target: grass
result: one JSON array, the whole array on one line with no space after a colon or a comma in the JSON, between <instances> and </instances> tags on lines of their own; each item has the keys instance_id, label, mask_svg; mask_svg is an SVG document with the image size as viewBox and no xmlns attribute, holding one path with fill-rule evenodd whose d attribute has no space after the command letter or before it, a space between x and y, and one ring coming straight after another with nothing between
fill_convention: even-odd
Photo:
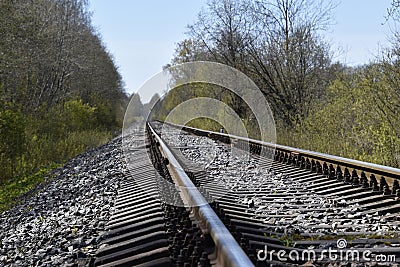
<instances>
[{"instance_id":1,"label":"grass","mask_svg":"<svg viewBox=\"0 0 400 267\"><path fill-rule=\"evenodd\" d=\"M20 176L6 181L0 187L0 213L10 208L15 205L20 201L19 197L26 193L37 185L45 181L46 177L51 176L51 171L61 166L62 165L53 163L46 166L42 167L37 171L33 174Z\"/></svg>"},{"instance_id":2,"label":"grass","mask_svg":"<svg viewBox=\"0 0 400 267\"><path fill-rule=\"evenodd\" d=\"M3 172L0 176L0 213L19 203L21 196L29 191L39 184L45 181L46 177L51 176L51 171L63 165L51 162L64 162L90 149L108 142L112 137L110 131L88 130L80 131L71 132L64 138L60 138L56 140L52 140L49 136L45 135L40 137L34 136L36 138L29 138L29 142L26 143L27 151L20 159L22 163L16 167L18 175L13 177L10 173L6 174ZM0 170L2 170L12 161L0 161Z\"/></svg>"}]
</instances>

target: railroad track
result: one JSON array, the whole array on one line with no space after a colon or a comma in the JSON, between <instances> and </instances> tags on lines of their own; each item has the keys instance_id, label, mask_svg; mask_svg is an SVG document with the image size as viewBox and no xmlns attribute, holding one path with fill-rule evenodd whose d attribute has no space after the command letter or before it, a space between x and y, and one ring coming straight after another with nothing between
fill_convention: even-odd
<instances>
[{"instance_id":1,"label":"railroad track","mask_svg":"<svg viewBox=\"0 0 400 267\"><path fill-rule=\"evenodd\" d=\"M214 265L239 266L252 266L251 262L210 207L198 192L197 196L195 190L188 192L183 192L167 186L162 181L174 182L190 187L191 180L180 170L179 165L163 142L149 126L146 136L145 132L137 131L132 134L132 143L141 144L146 138L146 146L130 147L132 164L130 164L130 176L119 191L118 198L115 204L116 211L108 223L101 247L96 254L95 266L209 266ZM174 205L168 204L167 197L175 200ZM188 205L195 206L190 211L183 206ZM167 159L170 164L165 164Z\"/></svg>"},{"instance_id":2,"label":"railroad track","mask_svg":"<svg viewBox=\"0 0 400 267\"><path fill-rule=\"evenodd\" d=\"M397 266L400 260L399 224L400 210L400 191L398 181L400 170L282 146L275 146L257 141L183 126L184 134L179 132L176 125L169 125L160 137L161 124L156 122L146 126L146 131L137 131L131 136L132 142L147 145L130 147L130 176L120 190L115 206L116 211L108 224L103 243L96 255L95 266L296 266L304 264L311 266L327 266L334 263L345 266L372 266L380 260L384 265ZM230 152L233 145L239 149L249 145L250 154L243 153L243 158ZM210 158L210 143L214 146L214 155ZM177 188L168 186L168 182L176 184ZM168 204L173 199L175 205Z\"/></svg>"}]
</instances>

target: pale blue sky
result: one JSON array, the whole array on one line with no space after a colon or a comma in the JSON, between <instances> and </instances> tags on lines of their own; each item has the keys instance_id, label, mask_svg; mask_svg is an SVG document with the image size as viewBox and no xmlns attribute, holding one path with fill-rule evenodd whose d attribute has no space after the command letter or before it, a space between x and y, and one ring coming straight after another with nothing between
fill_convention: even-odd
<instances>
[{"instance_id":1,"label":"pale blue sky","mask_svg":"<svg viewBox=\"0 0 400 267\"><path fill-rule=\"evenodd\" d=\"M90 0L90 8L93 13L93 23L100 33L107 48L114 57L129 93L136 92L145 81L162 70L162 66L168 63L173 55L176 43L185 38L186 26L194 22L201 7L205 6L206 0L112 0ZM382 25L385 21L384 17L386 10L390 5L391 0L341 0L334 12L334 24L326 35L326 39L332 43L333 52L337 55L335 59L352 66L369 62L377 55L380 47L388 46L388 36L390 36L390 30L388 24ZM145 103L150 96L142 95L142 99Z\"/></svg>"}]
</instances>

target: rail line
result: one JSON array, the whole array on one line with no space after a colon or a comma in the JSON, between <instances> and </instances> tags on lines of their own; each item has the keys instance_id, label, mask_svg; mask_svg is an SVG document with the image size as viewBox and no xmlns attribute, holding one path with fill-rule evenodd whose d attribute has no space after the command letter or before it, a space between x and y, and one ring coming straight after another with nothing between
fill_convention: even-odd
<instances>
[{"instance_id":1,"label":"rail line","mask_svg":"<svg viewBox=\"0 0 400 267\"><path fill-rule=\"evenodd\" d=\"M388 264L400 264L399 220L400 216L399 186L400 170L382 166L284 146L275 145L236 136L169 124L168 134L177 140L179 135L185 135L185 142L172 141L159 134L161 122L147 124L146 131L135 132L133 139L146 139L146 146L132 148L134 164L124 187L120 190L115 212L108 224L102 247L97 253L96 266L295 266L307 263L316 266L327 266L333 262L344 265L359 262L363 266L373 265L379 261ZM226 177L235 177L229 172L236 169L229 160L219 166L198 167L198 153L202 149L196 140L201 137L211 139L222 156L233 144L238 148L250 146L250 161L242 163L253 165L244 172L255 174L259 179L252 180L252 186L238 186L228 181L228 189L221 187L217 173L224 171ZM180 200L182 207L167 204L160 191L168 191L168 195ZM160 178L177 185L178 190L171 190L159 182ZM332 252L333 259L327 254L328 250ZM197 153L195 158L190 157L191 153ZM183 129L183 133L176 130Z\"/></svg>"},{"instance_id":2,"label":"rail line","mask_svg":"<svg viewBox=\"0 0 400 267\"><path fill-rule=\"evenodd\" d=\"M130 173L136 179L129 179L119 193L115 208L117 210L107 225L108 232L105 234L103 244L96 254L95 266L208 266L212 265L221 266L252 266L253 264L191 181L168 148L149 124L147 130L147 137L148 145L132 149L132 153L137 154ZM159 190L170 190L170 188L160 188L158 179L162 178L187 190L169 192L176 198L181 198L181 204L187 208L170 205L163 202ZM146 156L149 151L152 160L162 177L156 174L152 163ZM136 133L136 137L145 138L143 133Z\"/></svg>"}]
</instances>

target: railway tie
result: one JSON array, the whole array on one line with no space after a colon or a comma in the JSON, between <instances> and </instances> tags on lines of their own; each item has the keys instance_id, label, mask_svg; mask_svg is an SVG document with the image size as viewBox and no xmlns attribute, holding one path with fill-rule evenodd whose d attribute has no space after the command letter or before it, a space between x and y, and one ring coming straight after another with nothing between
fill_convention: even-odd
<instances>
[{"instance_id":1,"label":"railway tie","mask_svg":"<svg viewBox=\"0 0 400 267\"><path fill-rule=\"evenodd\" d=\"M251 262L234 239L225 228L208 205L203 205L199 208L187 204L202 201L200 195L193 191L183 197L182 192L171 190L158 180L163 179L173 184L178 179L180 183L191 182L184 174L176 173L179 168L174 161L173 155L169 153L167 147L160 145L161 139L157 139L154 132L148 126L146 134L144 132L136 133L136 139L146 139L146 145L129 149L132 154L130 158L129 173L124 184L120 189L114 205L115 211L107 224L102 243L96 254L95 266L212 266L252 266ZM177 200L179 205L168 204L164 192L169 190L167 196ZM172 170L167 165L171 166L173 162L176 169ZM170 176L172 171L175 176Z\"/></svg>"},{"instance_id":2,"label":"railway tie","mask_svg":"<svg viewBox=\"0 0 400 267\"><path fill-rule=\"evenodd\" d=\"M400 243L398 237L400 212L399 191L396 170L390 169L386 174L383 169L368 165L364 168L357 162L341 160L336 157L329 162L326 155L294 151L290 151L288 147L278 147L274 153L269 146L262 155L261 143L248 139L183 127L185 139L181 144L176 135L176 127L170 124L166 135L160 136L161 123L154 122L146 125L146 131L135 132L131 138L133 144L128 150L129 172L114 204L115 211L107 224L101 245L96 254L95 266L298 266L302 265L317 266L329 266L333 261L325 255L327 250L333 250L337 266L348 266L360 259L338 258L349 252L385 257L391 263L399 264L400 258ZM190 143L191 138L209 138L219 150L215 158L222 157L220 165L215 167L211 162L206 167L198 165L203 150L207 152L209 141ZM248 160L229 161L225 155L233 145L241 147L243 142L249 142L250 152ZM235 169L244 169L245 174L238 178ZM362 260L356 266L374 266ZM250 173L254 174L254 180L245 180ZM225 178L228 187L220 186ZM312 259L296 256L308 254ZM221 178L220 172L224 172L225 176Z\"/></svg>"},{"instance_id":3,"label":"railway tie","mask_svg":"<svg viewBox=\"0 0 400 267\"><path fill-rule=\"evenodd\" d=\"M171 151L175 154L191 180L207 198L218 215L256 266L279 266L287 264L311 264L317 266L327 266L327 260L324 254L328 248L336 249L336 257L341 253L338 246L340 240L346 240L345 252L378 255L390 259L387 264L400 261L400 243L398 238L400 207L397 178L400 171L392 168L376 167L366 163L364 168L361 163L344 159L340 166L338 157L333 157L331 162L327 161L328 155L319 155L315 158L305 156L300 158L299 154L288 151L288 147L278 147L274 155L260 155L259 143L250 141L251 159L257 162L257 168L269 170L277 180L286 180L291 182L292 186L271 190L271 185L260 183L253 188L246 188L230 190L221 187L213 176L219 168L202 168L195 162L200 159L189 159L185 157L195 150L201 147L189 143L189 138L182 142L187 145L178 144L170 144ZM212 139L222 148L218 151L228 151L231 145L227 134L213 133L188 127L176 126L183 129L183 135L192 136L206 136ZM312 261L287 257L291 253L298 255L308 253L310 248L316 255ZM259 259L259 252L266 249L273 252L263 261ZM296 218L307 222L305 228L296 228ZM395 229L389 234L378 234L381 227ZM353 224L355 220L365 224L365 231L356 230L364 226ZM389 184L383 176L377 180L376 175L383 175L392 180ZM351 259L345 258L340 264L351 264ZM324 206L314 200L319 198L325 200ZM237 145L240 141L240 137L232 137ZM285 252L286 257L278 256L278 251ZM167 137L175 134L171 132L162 132ZM255 198L257 203L245 200ZM358 167L350 172L350 167ZM188 151L186 156L181 156ZM349 207L354 207L351 212ZM311 199L306 197L312 195ZM281 207L274 209L270 207Z\"/></svg>"}]
</instances>

